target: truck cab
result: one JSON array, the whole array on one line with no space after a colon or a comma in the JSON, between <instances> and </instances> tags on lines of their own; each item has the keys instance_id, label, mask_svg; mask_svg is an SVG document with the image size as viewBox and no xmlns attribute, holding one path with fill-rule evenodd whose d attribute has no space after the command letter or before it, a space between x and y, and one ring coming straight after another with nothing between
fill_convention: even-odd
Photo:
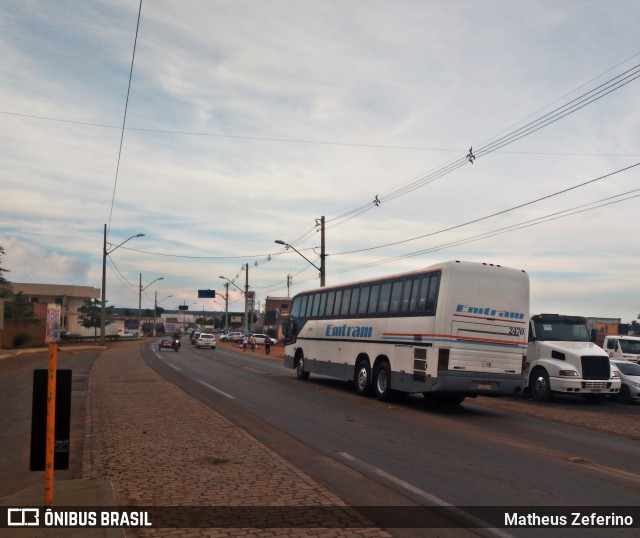
<instances>
[{"instance_id":1,"label":"truck cab","mask_svg":"<svg viewBox=\"0 0 640 538\"><path fill-rule=\"evenodd\" d=\"M553 399L554 394L565 394L580 395L591 401L600 401L608 394L617 394L620 390L621 383L619 371L610 363L608 354L591 340L585 317L551 314L539 314L531 317L530 321L527 354L524 373L525 377L525 394L529 394L536 401L545 402Z\"/></svg>"},{"instance_id":2,"label":"truck cab","mask_svg":"<svg viewBox=\"0 0 640 538\"><path fill-rule=\"evenodd\" d=\"M640 362L640 337L621 335L607 335L604 340L603 347L605 351L611 359L620 360L625 360L635 362Z\"/></svg>"}]
</instances>

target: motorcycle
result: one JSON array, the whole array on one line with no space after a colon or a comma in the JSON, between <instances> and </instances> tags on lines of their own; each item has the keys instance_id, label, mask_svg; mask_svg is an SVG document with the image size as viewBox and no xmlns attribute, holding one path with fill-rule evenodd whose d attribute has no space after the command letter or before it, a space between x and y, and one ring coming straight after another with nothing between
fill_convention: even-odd
<instances>
[{"instance_id":1,"label":"motorcycle","mask_svg":"<svg viewBox=\"0 0 640 538\"><path fill-rule=\"evenodd\" d=\"M172 340L172 342L171 346L176 352L180 349L181 345L181 341L178 337L174 337Z\"/></svg>"}]
</instances>

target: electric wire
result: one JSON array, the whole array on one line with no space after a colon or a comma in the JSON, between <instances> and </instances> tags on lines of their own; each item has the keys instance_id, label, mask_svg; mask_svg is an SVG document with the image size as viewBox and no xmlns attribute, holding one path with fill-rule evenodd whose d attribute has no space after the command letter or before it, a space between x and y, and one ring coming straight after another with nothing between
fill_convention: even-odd
<instances>
[{"instance_id":1,"label":"electric wire","mask_svg":"<svg viewBox=\"0 0 640 538\"><path fill-rule=\"evenodd\" d=\"M128 84L121 133L116 170L111 203L107 228L107 237L110 230L114 207L119 173L119 169L121 160L123 144L127 114L131 85L135 56L138 35L140 22L142 4L142 0L139 3L139 8L132 56Z\"/></svg>"}]
</instances>

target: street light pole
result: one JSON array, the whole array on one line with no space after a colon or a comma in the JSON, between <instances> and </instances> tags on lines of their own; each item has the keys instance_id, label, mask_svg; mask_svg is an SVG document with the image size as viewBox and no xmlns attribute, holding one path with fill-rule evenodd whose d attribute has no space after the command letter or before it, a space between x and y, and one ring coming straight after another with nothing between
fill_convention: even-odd
<instances>
[{"instance_id":1,"label":"street light pole","mask_svg":"<svg viewBox=\"0 0 640 538\"><path fill-rule=\"evenodd\" d=\"M140 336L142 332L141 315L141 300L142 292L154 283L160 280L164 280L164 277L157 278L143 288L142 285L142 276L140 272L139 289L139 306L138 321L139 321L138 325L139 335ZM155 335L155 322L154 324L154 337Z\"/></svg>"},{"instance_id":2,"label":"street light pole","mask_svg":"<svg viewBox=\"0 0 640 538\"><path fill-rule=\"evenodd\" d=\"M285 246L285 248L294 250L298 254L308 262L312 266L318 270L320 275L320 286L323 287L325 286L325 274L326 270L325 263L326 254L325 253L324 230L324 216L321 219L322 230L321 249L321 256L320 254L321 263L320 268L300 252L296 248L282 240L275 240L275 243Z\"/></svg>"},{"instance_id":3,"label":"street light pole","mask_svg":"<svg viewBox=\"0 0 640 538\"><path fill-rule=\"evenodd\" d=\"M105 222L104 227L103 243L102 256L102 272L101 295L101 315L100 338L101 344L105 344L105 330L106 322L105 324L106 310L106 262L107 256L131 239L144 236L145 234L140 233L130 237L110 250L107 250L107 225Z\"/></svg>"},{"instance_id":4,"label":"street light pole","mask_svg":"<svg viewBox=\"0 0 640 538\"><path fill-rule=\"evenodd\" d=\"M243 290L231 280L221 275L218 277L228 282L225 285L227 289L226 300L226 312L225 325L229 324L228 323L228 297L229 283L236 287L239 291L245 295L245 326L244 331L246 334L247 318L247 308L248 274L248 263L246 267L247 272L245 290Z\"/></svg>"}]
</instances>

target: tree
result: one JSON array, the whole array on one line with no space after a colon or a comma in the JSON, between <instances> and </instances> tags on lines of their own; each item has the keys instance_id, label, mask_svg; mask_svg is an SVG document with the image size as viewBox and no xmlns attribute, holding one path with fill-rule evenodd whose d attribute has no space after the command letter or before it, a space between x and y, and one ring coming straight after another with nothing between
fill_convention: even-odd
<instances>
[{"instance_id":1,"label":"tree","mask_svg":"<svg viewBox=\"0 0 640 538\"><path fill-rule=\"evenodd\" d=\"M4 248L0 245L0 298L6 298L11 296L11 283L4 277L4 273L10 272L9 270L2 267L1 264L1 256L5 254Z\"/></svg>"},{"instance_id":2,"label":"tree","mask_svg":"<svg viewBox=\"0 0 640 538\"><path fill-rule=\"evenodd\" d=\"M97 341L97 329L101 327L101 301L97 299L93 299L91 300L86 300L84 305L78 309L79 317L78 319L82 327L89 328L94 328L94 336ZM105 308L105 326L110 324L108 317L112 315L113 307L110 306Z\"/></svg>"}]
</instances>

